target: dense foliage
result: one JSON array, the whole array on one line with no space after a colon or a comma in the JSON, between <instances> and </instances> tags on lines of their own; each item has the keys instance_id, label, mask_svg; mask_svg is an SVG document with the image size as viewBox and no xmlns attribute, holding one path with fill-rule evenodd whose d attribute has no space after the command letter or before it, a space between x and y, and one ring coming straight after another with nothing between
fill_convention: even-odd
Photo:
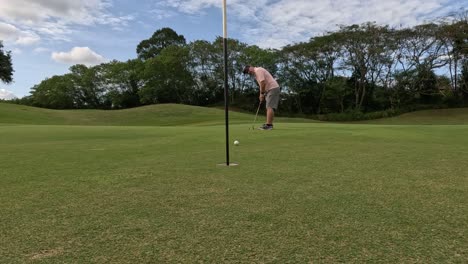
<instances>
[{"instance_id":1,"label":"dense foliage","mask_svg":"<svg viewBox=\"0 0 468 264\"><path fill-rule=\"evenodd\" d=\"M339 27L336 31L312 38L307 42L288 45L280 50L264 49L254 45L249 45L234 39L228 39L230 104L249 111L255 108L258 88L253 79L241 74L242 67L247 64L264 67L277 77L282 87L282 99L279 113L285 115L325 115L349 113L353 116L368 112L382 112L384 116L417 107L463 106L468 102L468 16L463 12L442 22L419 25L411 28L392 28L371 23ZM223 66L222 37L211 42L202 40L186 43L186 39L169 28L164 28L155 32L151 38L142 41L137 48L137 58L125 62L113 61L93 67L78 65L71 67L68 74L47 79L32 88L31 95L18 101L30 105L61 109L84 108L115 109L162 103L179 103L195 105L215 105L223 101Z\"/></svg>"},{"instance_id":2,"label":"dense foliage","mask_svg":"<svg viewBox=\"0 0 468 264\"><path fill-rule=\"evenodd\" d=\"M1 40L0 43L0 80L5 83L11 83L13 80L12 76L14 71L13 68L11 60L11 52L9 51L4 51L3 48L3 44Z\"/></svg>"}]
</instances>

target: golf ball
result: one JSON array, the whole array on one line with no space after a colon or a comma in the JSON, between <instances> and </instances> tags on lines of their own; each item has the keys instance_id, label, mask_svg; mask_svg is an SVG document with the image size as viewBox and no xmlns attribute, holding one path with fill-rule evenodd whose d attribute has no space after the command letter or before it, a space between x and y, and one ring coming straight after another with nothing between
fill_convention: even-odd
<instances>
[{"instance_id":1,"label":"golf ball","mask_svg":"<svg viewBox=\"0 0 468 264\"><path fill-rule=\"evenodd\" d=\"M234 145L238 146L240 144L238 140L235 140L234 143Z\"/></svg>"}]
</instances>

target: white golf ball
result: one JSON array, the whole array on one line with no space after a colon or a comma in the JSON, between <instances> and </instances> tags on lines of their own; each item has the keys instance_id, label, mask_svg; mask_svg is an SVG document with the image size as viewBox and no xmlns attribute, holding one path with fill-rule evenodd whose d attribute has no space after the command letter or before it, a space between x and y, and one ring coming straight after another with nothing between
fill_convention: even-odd
<instances>
[{"instance_id":1,"label":"white golf ball","mask_svg":"<svg viewBox=\"0 0 468 264\"><path fill-rule=\"evenodd\" d=\"M234 145L238 146L240 143L238 140L235 140L234 143Z\"/></svg>"}]
</instances>

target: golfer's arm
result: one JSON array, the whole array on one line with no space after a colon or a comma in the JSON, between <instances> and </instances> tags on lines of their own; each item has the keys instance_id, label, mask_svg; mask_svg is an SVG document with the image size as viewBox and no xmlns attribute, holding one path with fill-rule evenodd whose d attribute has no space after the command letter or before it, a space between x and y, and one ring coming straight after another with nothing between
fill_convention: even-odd
<instances>
[{"instance_id":1,"label":"golfer's arm","mask_svg":"<svg viewBox=\"0 0 468 264\"><path fill-rule=\"evenodd\" d=\"M266 88L264 87L266 87L266 83L265 81L261 81L260 84L260 94L266 93L265 92Z\"/></svg>"}]
</instances>

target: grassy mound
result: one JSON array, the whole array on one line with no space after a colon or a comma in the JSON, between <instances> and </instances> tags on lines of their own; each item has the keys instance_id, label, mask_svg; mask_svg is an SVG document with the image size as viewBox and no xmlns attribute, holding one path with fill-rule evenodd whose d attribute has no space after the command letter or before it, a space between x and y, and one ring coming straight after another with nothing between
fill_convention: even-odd
<instances>
[{"instance_id":1,"label":"grassy mound","mask_svg":"<svg viewBox=\"0 0 468 264\"><path fill-rule=\"evenodd\" d=\"M201 107L174 104L154 105L122 110L53 110L12 104L0 103L0 123L9 124L55 125L118 125L141 126L167 126L222 123L224 119L224 112L220 110ZM251 119L250 115L237 113L231 113L231 121L236 122L242 122Z\"/></svg>"},{"instance_id":2,"label":"grassy mound","mask_svg":"<svg viewBox=\"0 0 468 264\"><path fill-rule=\"evenodd\" d=\"M0 103L0 124L20 124L43 125L88 125L147 126L171 126L194 125L220 125L224 124L224 109L172 104L167 104L153 105L121 110L53 110L6 103ZM464 125L468 124L468 108L424 110L404 114L396 117L354 122L352 123L369 124L400 125ZM229 116L231 124L249 123L253 122L253 114L242 113L231 111ZM277 118L276 121L283 123L292 123L315 122L315 120L295 118ZM260 113L257 121L257 125L264 121L264 113Z\"/></svg>"},{"instance_id":3,"label":"grassy mound","mask_svg":"<svg viewBox=\"0 0 468 264\"><path fill-rule=\"evenodd\" d=\"M133 126L169 126L192 125L219 125L224 124L224 110L212 108L193 106L174 104L167 104L153 105L121 110L54 110L4 103L0 103L0 124L20 124L43 125L96 125L100 126L104 125ZM253 114L240 113L231 111L229 115L230 123L248 123L253 122ZM310 122L313 120L301 119L278 118L278 121L287 122ZM258 125L263 122L264 114L259 114L257 121Z\"/></svg>"}]
</instances>

